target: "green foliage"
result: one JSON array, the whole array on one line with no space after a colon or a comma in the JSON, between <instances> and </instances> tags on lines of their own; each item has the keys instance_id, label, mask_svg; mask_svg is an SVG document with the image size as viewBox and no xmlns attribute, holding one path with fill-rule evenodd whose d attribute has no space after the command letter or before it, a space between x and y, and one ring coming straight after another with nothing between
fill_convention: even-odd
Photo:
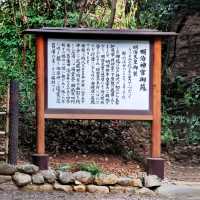
<instances>
[{"instance_id":1,"label":"green foliage","mask_svg":"<svg viewBox=\"0 0 200 200\"><path fill-rule=\"evenodd\" d=\"M163 99L165 107L163 107L163 131L163 141L167 143L171 141L177 142L181 139L185 139L185 142L188 144L200 143L200 132L199 134L200 126L200 112L198 108L200 107L200 77L195 77L189 82L185 81L184 77L177 76L171 85L165 84L165 87L169 87L164 89L165 93Z\"/></svg>"},{"instance_id":2,"label":"green foliage","mask_svg":"<svg viewBox=\"0 0 200 200\"><path fill-rule=\"evenodd\" d=\"M90 163L82 163L78 164L78 166L80 169L80 170L89 172L93 175L96 176L94 175L99 175L102 171L102 169L94 162Z\"/></svg>"},{"instance_id":3,"label":"green foliage","mask_svg":"<svg viewBox=\"0 0 200 200\"><path fill-rule=\"evenodd\" d=\"M61 164L58 168L58 170L63 171L69 171L74 167L72 166L74 165L70 164L66 163L68 164Z\"/></svg>"},{"instance_id":4,"label":"green foliage","mask_svg":"<svg viewBox=\"0 0 200 200\"><path fill-rule=\"evenodd\" d=\"M98 175L102 172L102 169L94 162L90 162L86 163L78 163L70 164L66 163L68 164L63 164L59 166L58 170L65 171L85 171L90 172L93 176Z\"/></svg>"}]
</instances>

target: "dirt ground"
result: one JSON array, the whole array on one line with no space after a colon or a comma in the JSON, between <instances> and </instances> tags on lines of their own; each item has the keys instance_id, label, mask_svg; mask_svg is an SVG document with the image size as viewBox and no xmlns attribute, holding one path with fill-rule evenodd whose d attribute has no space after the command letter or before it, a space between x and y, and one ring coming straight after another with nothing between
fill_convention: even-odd
<instances>
[{"instance_id":1,"label":"dirt ground","mask_svg":"<svg viewBox=\"0 0 200 200\"><path fill-rule=\"evenodd\" d=\"M144 171L144 169L141 164L136 161L124 161L124 159L119 156L107 155L103 155L91 154L87 155L83 154L64 154L66 155L61 155L54 157L50 157L50 165L54 167L58 167L60 164L69 163L69 164L83 162L81 163L90 162L94 162L104 170L102 171L114 173L117 175L121 176L132 175L136 173L137 172ZM196 165L190 166L187 165L183 166L182 164L175 162L165 155L162 156L165 158L165 177L170 180L186 181L193 182L200 182L200 166Z\"/></svg>"},{"instance_id":2,"label":"dirt ground","mask_svg":"<svg viewBox=\"0 0 200 200\"><path fill-rule=\"evenodd\" d=\"M56 167L56 168L63 164L84 163L91 163L93 162L97 164L102 170L102 171L107 172L115 173L116 175L123 176L130 175L143 170L141 166L138 162L134 161L127 162L123 160L120 156L108 155L88 154L75 154L69 153L71 154L67 154L54 157L50 157L50 164L52 167Z\"/></svg>"},{"instance_id":3,"label":"dirt ground","mask_svg":"<svg viewBox=\"0 0 200 200\"><path fill-rule=\"evenodd\" d=\"M167 200L166 198L156 197L138 196L127 194L110 194L104 195L100 194L80 193L71 193L57 192L47 193L33 192L35 193L27 192L16 191L6 192L0 191L0 199L3 200Z\"/></svg>"}]
</instances>

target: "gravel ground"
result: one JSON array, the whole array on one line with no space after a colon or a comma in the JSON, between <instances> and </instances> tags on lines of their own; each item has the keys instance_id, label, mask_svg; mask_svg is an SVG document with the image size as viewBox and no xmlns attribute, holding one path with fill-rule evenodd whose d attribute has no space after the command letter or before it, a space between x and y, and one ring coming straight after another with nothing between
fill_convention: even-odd
<instances>
[{"instance_id":1,"label":"gravel ground","mask_svg":"<svg viewBox=\"0 0 200 200\"><path fill-rule=\"evenodd\" d=\"M110 194L104 195L100 194L80 193L72 193L72 194L60 192L44 193L36 192L32 192L12 191L8 192L4 191L0 191L0 200L167 200L166 198L152 197L144 197L146 196L141 197L128 194Z\"/></svg>"}]
</instances>

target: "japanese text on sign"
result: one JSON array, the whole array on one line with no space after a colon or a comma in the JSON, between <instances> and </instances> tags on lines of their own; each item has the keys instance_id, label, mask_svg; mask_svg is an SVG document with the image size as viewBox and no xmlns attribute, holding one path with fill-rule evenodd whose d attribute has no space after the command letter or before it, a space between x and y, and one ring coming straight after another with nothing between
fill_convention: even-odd
<instances>
[{"instance_id":1,"label":"japanese text on sign","mask_svg":"<svg viewBox=\"0 0 200 200\"><path fill-rule=\"evenodd\" d=\"M150 42L148 41L113 40L109 41L105 40L61 39L48 38L48 57L47 61L48 67L47 81L48 87L48 109L92 109L115 110L149 110L150 74Z\"/></svg>"}]
</instances>

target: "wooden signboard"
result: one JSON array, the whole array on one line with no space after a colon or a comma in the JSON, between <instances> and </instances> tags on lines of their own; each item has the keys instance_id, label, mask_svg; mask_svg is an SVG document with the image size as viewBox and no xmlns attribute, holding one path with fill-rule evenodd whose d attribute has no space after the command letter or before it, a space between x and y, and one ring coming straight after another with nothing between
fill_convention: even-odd
<instances>
[{"instance_id":1,"label":"wooden signboard","mask_svg":"<svg viewBox=\"0 0 200 200\"><path fill-rule=\"evenodd\" d=\"M153 169L150 173L157 173L160 177L164 175L159 168L163 168L163 161L160 157L161 108L161 40L163 36L177 35L170 32L117 30L106 29L102 30L92 29L72 29L66 28L62 29L50 28L44 28L40 29L28 29L25 33L32 33L36 34L36 75L37 79L36 84L37 116L37 155L34 156L34 162L38 164L41 168L47 168L47 156L45 153L45 118L54 119L91 119L148 120L152 121L152 158L149 162Z\"/></svg>"}]
</instances>

